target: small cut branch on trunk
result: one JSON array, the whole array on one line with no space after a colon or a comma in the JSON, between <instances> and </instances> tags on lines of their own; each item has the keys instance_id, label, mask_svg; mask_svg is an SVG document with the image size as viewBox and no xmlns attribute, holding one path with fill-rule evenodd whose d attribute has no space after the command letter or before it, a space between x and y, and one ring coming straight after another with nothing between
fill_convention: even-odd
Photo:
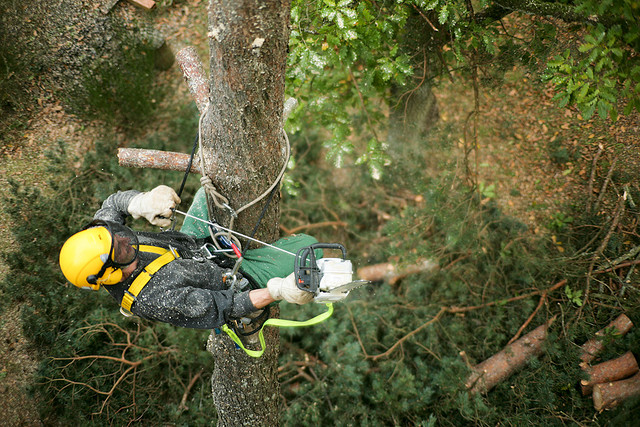
<instances>
[{"instance_id":1,"label":"small cut branch on trunk","mask_svg":"<svg viewBox=\"0 0 640 427\"><path fill-rule=\"evenodd\" d=\"M640 371L632 377L624 380L594 385L593 390L593 400L595 409L599 411L612 408L628 399L636 397L640 397Z\"/></svg>"},{"instance_id":2,"label":"small cut branch on trunk","mask_svg":"<svg viewBox=\"0 0 640 427\"><path fill-rule=\"evenodd\" d=\"M197 53L193 47L185 47L176 54L176 60L182 72L191 94L200 113L203 112L208 102L209 94L209 83L202 64Z\"/></svg>"},{"instance_id":3,"label":"small cut branch on trunk","mask_svg":"<svg viewBox=\"0 0 640 427\"><path fill-rule=\"evenodd\" d=\"M589 375L589 379L581 380L581 388L584 396L591 394L593 388L596 384L607 383L620 380L628 377L638 372L639 368L633 353L629 351L620 357L592 366L584 367L585 372Z\"/></svg>"},{"instance_id":4,"label":"small cut branch on trunk","mask_svg":"<svg viewBox=\"0 0 640 427\"><path fill-rule=\"evenodd\" d=\"M555 321L555 316L545 323L506 347L502 350L476 366L472 369L472 373L468 378L465 384L468 389L472 392L486 393L526 364L529 359L542 353L543 349L543 345L546 340L548 327Z\"/></svg>"},{"instance_id":5,"label":"small cut branch on trunk","mask_svg":"<svg viewBox=\"0 0 640 427\"><path fill-rule=\"evenodd\" d=\"M119 165L125 167L151 168L156 169L179 171L184 172L189 164L190 156L189 154L146 149L126 148L118 148L118 157ZM200 173L199 159L195 158L190 169L190 173Z\"/></svg>"}]
</instances>

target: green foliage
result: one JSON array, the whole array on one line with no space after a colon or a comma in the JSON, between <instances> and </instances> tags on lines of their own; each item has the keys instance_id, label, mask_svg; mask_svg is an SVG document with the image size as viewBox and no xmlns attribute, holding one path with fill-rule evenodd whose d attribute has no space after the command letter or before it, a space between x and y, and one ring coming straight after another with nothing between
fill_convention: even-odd
<instances>
[{"instance_id":1,"label":"green foliage","mask_svg":"<svg viewBox=\"0 0 640 427\"><path fill-rule=\"evenodd\" d=\"M559 107L577 106L586 120L597 112L600 117L614 119L621 113L628 114L640 108L640 64L638 54L640 39L636 0L612 1L582 0L571 5L564 2L518 2L506 6L494 1L406 0L401 1L359 2L348 0L312 2L297 0L292 4L292 25L287 83L288 94L298 99L302 104L289 123L294 131L315 127L326 132L322 139L328 158L338 167L352 162L367 164L373 177L379 178L384 166L388 164L386 137L389 112L398 106L400 98L421 85L435 85L441 77L450 75L452 69L463 76L476 67L481 69L481 81L489 86L499 84L505 71L519 65L536 74L545 69L541 77L556 86ZM557 21L538 18L554 15ZM560 23L563 19L572 26Z\"/></svg>"},{"instance_id":2,"label":"green foliage","mask_svg":"<svg viewBox=\"0 0 640 427\"><path fill-rule=\"evenodd\" d=\"M566 286L564 290L567 297L570 301L579 307L583 305L583 301L582 296L583 292L582 290L578 290L574 291L568 286Z\"/></svg>"},{"instance_id":3,"label":"green foliage","mask_svg":"<svg viewBox=\"0 0 640 427\"><path fill-rule=\"evenodd\" d=\"M554 231L561 231L565 230L567 226L568 226L574 222L573 216L566 214L562 212L556 212L552 217L552 219L549 225L549 228Z\"/></svg>"},{"instance_id":4,"label":"green foliage","mask_svg":"<svg viewBox=\"0 0 640 427\"><path fill-rule=\"evenodd\" d=\"M382 14L373 3L344 0L336 1L326 0L322 2L294 1L292 7L289 64L287 72L287 86L290 94L306 105L304 110L300 109L296 115L305 114L295 122L294 130L302 129L311 122L329 132L325 142L329 158L338 166L344 165L347 159L370 165L372 172L377 175L387 160L383 154L383 141L378 137L379 128L384 126L384 112L381 108L390 86L404 81L412 72L406 55L399 51L397 36L402 30L409 10L402 4L386 4ZM354 126L358 127L358 146L354 145L351 137Z\"/></svg>"},{"instance_id":5,"label":"green foliage","mask_svg":"<svg viewBox=\"0 0 640 427\"><path fill-rule=\"evenodd\" d=\"M624 103L623 114L630 114L634 109L640 111L640 63L637 56L640 38L637 14L633 11L639 7L635 0L613 1L598 1L586 0L578 3L575 10L585 16L597 17L585 26L585 36L576 48L568 49L553 58L547 65L546 79L552 81L558 90L556 97L560 106L576 105L587 120L597 112L602 119L609 117L615 120L620 112L620 100Z\"/></svg>"}]
</instances>

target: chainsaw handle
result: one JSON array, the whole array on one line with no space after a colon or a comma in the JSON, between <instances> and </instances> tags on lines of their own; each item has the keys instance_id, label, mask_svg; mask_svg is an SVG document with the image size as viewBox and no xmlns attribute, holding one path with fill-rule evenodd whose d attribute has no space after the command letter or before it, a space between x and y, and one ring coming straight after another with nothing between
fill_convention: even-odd
<instances>
[{"instance_id":1,"label":"chainsaw handle","mask_svg":"<svg viewBox=\"0 0 640 427\"><path fill-rule=\"evenodd\" d=\"M334 249L341 250L343 259L346 259L346 251L345 247L341 244L337 243L316 243L307 247L311 250L320 249Z\"/></svg>"},{"instance_id":2,"label":"chainsaw handle","mask_svg":"<svg viewBox=\"0 0 640 427\"><path fill-rule=\"evenodd\" d=\"M301 248L297 253L294 263L294 271L297 285L299 289L314 293L316 293L320 283L319 270L316 260L315 249L339 249L342 253L343 259L346 259L346 250L343 245L336 243L316 243L309 246Z\"/></svg>"}]
</instances>

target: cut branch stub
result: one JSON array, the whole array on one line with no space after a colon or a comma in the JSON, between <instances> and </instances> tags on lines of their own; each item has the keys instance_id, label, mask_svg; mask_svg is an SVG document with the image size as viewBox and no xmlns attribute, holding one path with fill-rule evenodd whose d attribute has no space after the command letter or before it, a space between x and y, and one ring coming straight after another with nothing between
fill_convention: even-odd
<instances>
[{"instance_id":1,"label":"cut branch stub","mask_svg":"<svg viewBox=\"0 0 640 427\"><path fill-rule=\"evenodd\" d=\"M583 395L587 395L591 393L595 384L606 383L623 379L635 374L639 369L637 362L632 352L629 351L622 356L590 367L584 367L585 372L589 375L589 379L581 380L581 387Z\"/></svg>"},{"instance_id":2,"label":"cut branch stub","mask_svg":"<svg viewBox=\"0 0 640 427\"><path fill-rule=\"evenodd\" d=\"M625 380L593 385L593 396L594 408L599 411L612 408L626 400L635 397L640 397L640 372Z\"/></svg>"},{"instance_id":3,"label":"cut branch stub","mask_svg":"<svg viewBox=\"0 0 640 427\"><path fill-rule=\"evenodd\" d=\"M595 337L589 340L581 346L582 351L581 358L582 362L581 366L584 366L594 360L602 350L604 346L602 339L608 329L614 328L614 333L618 335L623 335L627 333L633 325L630 319L624 314L622 314L613 321L605 328L597 332Z\"/></svg>"},{"instance_id":4,"label":"cut branch stub","mask_svg":"<svg viewBox=\"0 0 640 427\"><path fill-rule=\"evenodd\" d=\"M197 106L198 110L202 113L207 104L209 95L209 84L202 64L194 48L187 47L180 50L176 56L176 60L184 76L185 80Z\"/></svg>"},{"instance_id":5,"label":"cut branch stub","mask_svg":"<svg viewBox=\"0 0 640 427\"><path fill-rule=\"evenodd\" d=\"M125 167L152 168L157 169L179 171L185 171L189 163L190 156L184 153L170 152L155 150L128 148L119 148L118 155L119 165ZM190 173L200 173L199 160L196 158L190 168Z\"/></svg>"},{"instance_id":6,"label":"cut branch stub","mask_svg":"<svg viewBox=\"0 0 640 427\"><path fill-rule=\"evenodd\" d=\"M555 316L540 326L473 368L473 372L468 378L465 385L472 392L486 393L526 364L529 359L540 354L543 349L543 345L546 340L548 327L555 321Z\"/></svg>"}]
</instances>

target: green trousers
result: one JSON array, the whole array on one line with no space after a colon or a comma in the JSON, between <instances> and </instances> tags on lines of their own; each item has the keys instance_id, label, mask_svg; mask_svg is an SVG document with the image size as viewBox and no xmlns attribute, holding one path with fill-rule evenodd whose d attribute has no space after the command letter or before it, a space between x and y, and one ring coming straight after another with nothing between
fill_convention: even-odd
<instances>
[{"instance_id":1,"label":"green trousers","mask_svg":"<svg viewBox=\"0 0 640 427\"><path fill-rule=\"evenodd\" d=\"M265 287L268 280L274 277L286 277L293 273L295 257L292 255L267 246L246 251L240 270L253 278L261 287ZM314 237L303 234L298 234L282 238L270 244L295 254L302 248L318 242ZM210 237L207 225L192 218L186 217L180 231L198 238ZM201 187L196 194L188 213L204 220L209 220L205 193ZM322 250L316 250L316 258L322 258Z\"/></svg>"}]
</instances>

